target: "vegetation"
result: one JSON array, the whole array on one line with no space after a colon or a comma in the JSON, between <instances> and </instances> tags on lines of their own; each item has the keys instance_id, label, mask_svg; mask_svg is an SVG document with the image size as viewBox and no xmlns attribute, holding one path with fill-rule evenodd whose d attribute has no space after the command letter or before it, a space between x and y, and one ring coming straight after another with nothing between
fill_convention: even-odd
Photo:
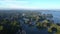
<instances>
[{"instance_id":1,"label":"vegetation","mask_svg":"<svg viewBox=\"0 0 60 34\"><path fill-rule=\"evenodd\" d=\"M56 34L59 34L60 32L60 24L57 23L56 25L53 20L52 21L53 15L51 14L46 14L36 13L38 12L34 13L36 12L26 13L28 12L24 13L25 12L19 13L15 12L14 14L14 12L12 13L7 14L9 13L1 13L0 16L0 34L17 34L18 30L19 32L19 29L21 34L23 30L22 26L23 28L23 25L28 25L28 26L33 28L34 27L35 27L39 30L45 29L45 28L49 30L46 32L53 33L55 31ZM23 15L24 14L26 15ZM20 20L21 20L21 21L20 22ZM23 24L22 25L22 23L23 23Z\"/></svg>"}]
</instances>

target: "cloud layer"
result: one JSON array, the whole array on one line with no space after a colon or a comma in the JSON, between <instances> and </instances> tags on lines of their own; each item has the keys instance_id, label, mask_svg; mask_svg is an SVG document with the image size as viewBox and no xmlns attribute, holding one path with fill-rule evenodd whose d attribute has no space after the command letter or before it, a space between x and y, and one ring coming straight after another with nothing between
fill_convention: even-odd
<instances>
[{"instance_id":1,"label":"cloud layer","mask_svg":"<svg viewBox=\"0 0 60 34\"><path fill-rule=\"evenodd\" d=\"M56 1L54 0L55 1L49 0L50 1L46 0L45 1L43 0L0 0L0 9L60 9L60 2L57 0Z\"/></svg>"}]
</instances>

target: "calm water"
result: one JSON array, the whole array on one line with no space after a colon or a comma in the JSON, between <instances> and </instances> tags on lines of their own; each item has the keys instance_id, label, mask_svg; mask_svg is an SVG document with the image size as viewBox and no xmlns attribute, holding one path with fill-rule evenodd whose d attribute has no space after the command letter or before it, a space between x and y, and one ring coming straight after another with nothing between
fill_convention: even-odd
<instances>
[{"instance_id":1,"label":"calm water","mask_svg":"<svg viewBox=\"0 0 60 34\"><path fill-rule=\"evenodd\" d=\"M27 34L49 34L47 31L47 29L39 30L34 26L33 28L32 28L25 24L23 24L23 21L21 21L23 25L23 29L25 30ZM39 11L46 14L52 14L53 16L54 21L55 23L59 23L60 21L60 11Z\"/></svg>"},{"instance_id":2,"label":"calm water","mask_svg":"<svg viewBox=\"0 0 60 34\"><path fill-rule=\"evenodd\" d=\"M22 29L26 31L27 34L49 34L47 31L47 29L39 30L35 27L37 26L33 26L33 28L28 26L29 25L23 24L24 22L20 20L20 21L22 25ZM59 23L60 21L60 11L39 11L45 14L52 14L53 16L54 21L55 23Z\"/></svg>"},{"instance_id":3,"label":"calm water","mask_svg":"<svg viewBox=\"0 0 60 34\"><path fill-rule=\"evenodd\" d=\"M26 34L48 34L47 29L39 30L35 27L37 26L33 26L33 28L28 26L29 25L23 24L23 21L22 23L23 27L22 25L23 30L27 31L26 32Z\"/></svg>"},{"instance_id":4,"label":"calm water","mask_svg":"<svg viewBox=\"0 0 60 34\"><path fill-rule=\"evenodd\" d=\"M52 14L53 16L54 22L56 23L60 23L60 11L40 11L43 13L48 14Z\"/></svg>"}]
</instances>

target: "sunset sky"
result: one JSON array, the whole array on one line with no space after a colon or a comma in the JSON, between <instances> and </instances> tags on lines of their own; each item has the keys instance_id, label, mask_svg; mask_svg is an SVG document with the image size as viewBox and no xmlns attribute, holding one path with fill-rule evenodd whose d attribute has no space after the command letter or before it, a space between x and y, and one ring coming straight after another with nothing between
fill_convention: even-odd
<instances>
[{"instance_id":1,"label":"sunset sky","mask_svg":"<svg viewBox=\"0 0 60 34\"><path fill-rule=\"evenodd\" d=\"M60 0L0 0L0 9L60 9Z\"/></svg>"}]
</instances>

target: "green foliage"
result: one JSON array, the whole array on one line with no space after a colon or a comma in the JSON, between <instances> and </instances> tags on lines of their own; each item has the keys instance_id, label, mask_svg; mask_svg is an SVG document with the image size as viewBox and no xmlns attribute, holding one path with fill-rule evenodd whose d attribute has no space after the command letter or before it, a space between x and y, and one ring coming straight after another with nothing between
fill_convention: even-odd
<instances>
[{"instance_id":1,"label":"green foliage","mask_svg":"<svg viewBox=\"0 0 60 34\"><path fill-rule=\"evenodd\" d=\"M0 30L3 30L3 26L0 26Z\"/></svg>"}]
</instances>

